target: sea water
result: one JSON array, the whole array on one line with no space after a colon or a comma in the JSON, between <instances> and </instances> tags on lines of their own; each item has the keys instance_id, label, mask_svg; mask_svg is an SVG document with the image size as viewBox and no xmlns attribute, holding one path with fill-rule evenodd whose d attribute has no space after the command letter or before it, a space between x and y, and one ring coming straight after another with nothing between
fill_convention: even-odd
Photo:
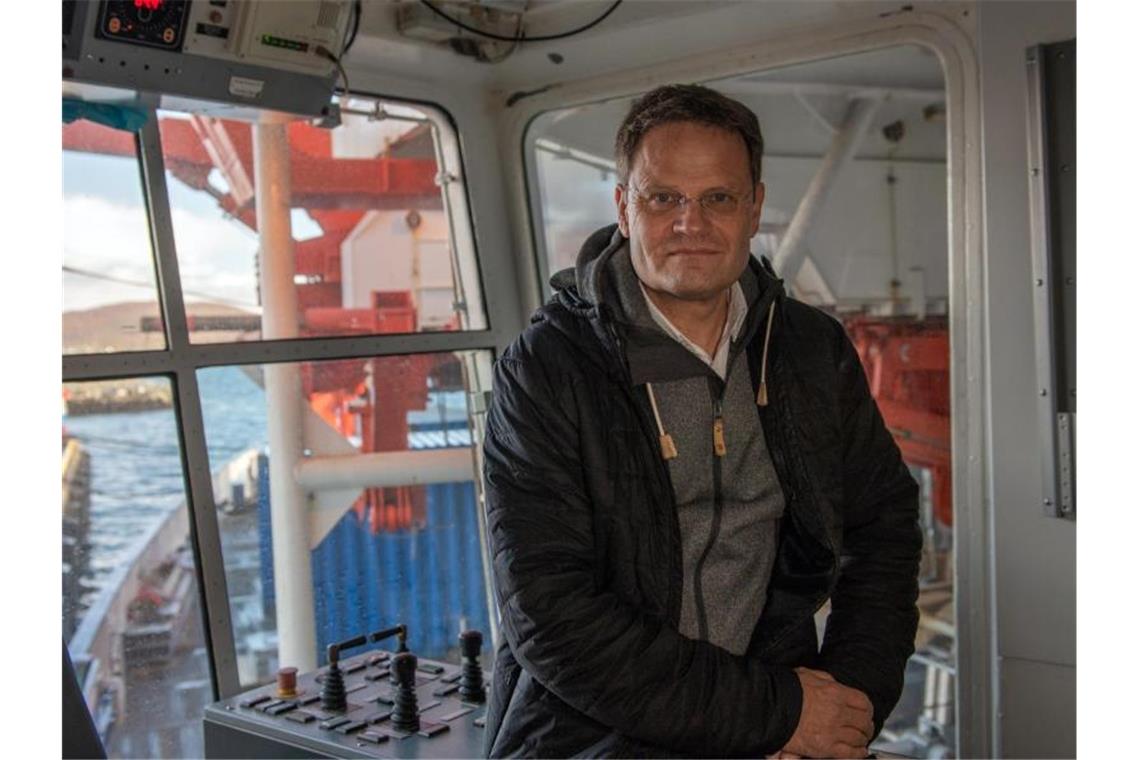
<instances>
[{"instance_id":1,"label":"sea water","mask_svg":"<svg viewBox=\"0 0 1140 760\"><path fill-rule=\"evenodd\" d=\"M100 590L114 570L132 555L137 544L155 524L185 500L187 491L184 480L180 444L173 409L63 417L64 429L79 440L90 455L91 475L89 574L81 581L87 590L84 602ZM205 368L197 374L211 472L215 471L246 449L266 447L266 404L263 390L245 371L236 367Z\"/></svg>"}]
</instances>

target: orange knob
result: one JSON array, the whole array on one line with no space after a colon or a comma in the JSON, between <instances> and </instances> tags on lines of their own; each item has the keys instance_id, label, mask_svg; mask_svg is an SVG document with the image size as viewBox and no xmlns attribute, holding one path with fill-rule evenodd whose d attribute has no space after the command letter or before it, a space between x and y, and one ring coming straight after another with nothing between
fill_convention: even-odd
<instances>
[{"instance_id":1,"label":"orange knob","mask_svg":"<svg viewBox=\"0 0 1140 760\"><path fill-rule=\"evenodd\" d=\"M283 667L278 670L277 677L277 694L281 697L291 697L296 696L297 672L297 668L293 667Z\"/></svg>"}]
</instances>

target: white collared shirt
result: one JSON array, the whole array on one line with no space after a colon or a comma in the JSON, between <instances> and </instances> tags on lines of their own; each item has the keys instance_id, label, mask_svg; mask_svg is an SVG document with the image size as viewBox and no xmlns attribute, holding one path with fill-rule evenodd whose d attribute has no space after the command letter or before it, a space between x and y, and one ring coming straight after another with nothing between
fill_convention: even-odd
<instances>
[{"instance_id":1,"label":"white collared shirt","mask_svg":"<svg viewBox=\"0 0 1140 760\"><path fill-rule=\"evenodd\" d=\"M722 380L726 379L730 343L738 337L747 316L748 308L740 282L735 282L730 290L730 297L725 325L714 353L711 357L707 352L690 340L670 322L649 297L644 284L638 281L653 321L671 337L708 365Z\"/></svg>"}]
</instances>

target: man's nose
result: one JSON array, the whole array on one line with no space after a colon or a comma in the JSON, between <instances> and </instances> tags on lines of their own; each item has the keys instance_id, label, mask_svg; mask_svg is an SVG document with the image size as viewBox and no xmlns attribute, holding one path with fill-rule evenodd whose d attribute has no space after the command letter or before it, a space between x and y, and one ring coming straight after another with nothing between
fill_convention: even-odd
<instances>
[{"instance_id":1,"label":"man's nose","mask_svg":"<svg viewBox=\"0 0 1140 760\"><path fill-rule=\"evenodd\" d=\"M699 200L686 198L680 206L677 214L674 219L674 231L690 233L703 229L706 225L705 211Z\"/></svg>"}]
</instances>

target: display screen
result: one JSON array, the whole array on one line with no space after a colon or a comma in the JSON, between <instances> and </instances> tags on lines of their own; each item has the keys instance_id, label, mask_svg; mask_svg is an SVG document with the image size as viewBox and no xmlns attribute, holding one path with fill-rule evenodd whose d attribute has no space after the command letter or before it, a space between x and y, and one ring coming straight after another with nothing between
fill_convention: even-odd
<instances>
[{"instance_id":1,"label":"display screen","mask_svg":"<svg viewBox=\"0 0 1140 760\"><path fill-rule=\"evenodd\" d=\"M184 37L184 29L188 6L187 0L104 0L101 5L97 34L100 38L176 51L180 50Z\"/></svg>"}]
</instances>

